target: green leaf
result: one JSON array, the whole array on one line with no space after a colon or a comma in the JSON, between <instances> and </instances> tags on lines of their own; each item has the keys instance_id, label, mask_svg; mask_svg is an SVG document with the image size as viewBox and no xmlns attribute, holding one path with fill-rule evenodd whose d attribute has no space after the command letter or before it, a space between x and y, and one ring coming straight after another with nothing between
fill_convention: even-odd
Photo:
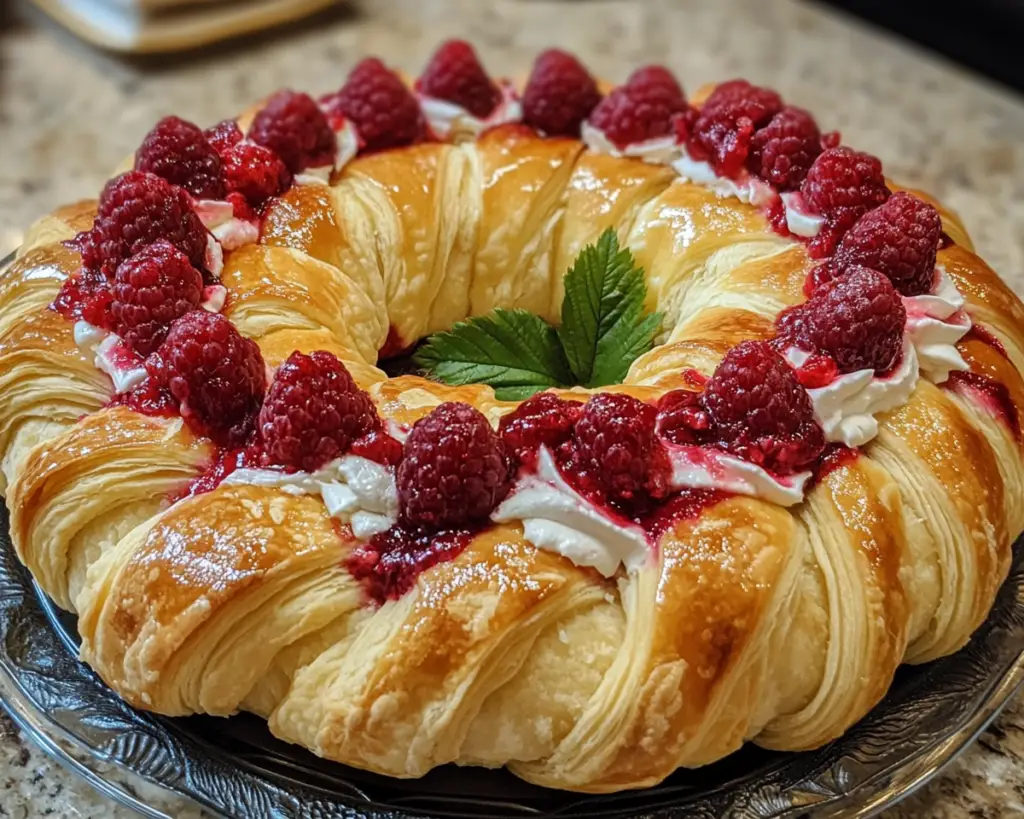
<instances>
[{"instance_id":1,"label":"green leaf","mask_svg":"<svg viewBox=\"0 0 1024 819\"><path fill-rule=\"evenodd\" d=\"M568 386L573 382L572 374L555 330L540 317L520 309L509 310L498 308L485 316L472 318L456 324L450 331L433 335L413 357L415 363L426 370L429 376L443 383L456 386L474 383L488 384L493 387L499 400L521 400L549 387Z\"/></svg>"},{"instance_id":2,"label":"green leaf","mask_svg":"<svg viewBox=\"0 0 1024 819\"><path fill-rule=\"evenodd\" d=\"M595 244L584 248L565 277L565 295L562 307L562 322L558 334L573 374L581 385L592 388L621 383L634 359L651 349L662 318L660 314L643 315L647 289L642 268L637 267L629 250L620 248L615 232L609 227Z\"/></svg>"}]
</instances>

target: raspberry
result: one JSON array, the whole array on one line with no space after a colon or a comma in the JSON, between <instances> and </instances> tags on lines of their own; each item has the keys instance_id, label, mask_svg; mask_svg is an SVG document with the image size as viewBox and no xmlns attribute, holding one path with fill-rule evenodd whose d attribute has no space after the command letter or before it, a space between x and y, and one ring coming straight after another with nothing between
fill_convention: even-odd
<instances>
[{"instance_id":1,"label":"raspberry","mask_svg":"<svg viewBox=\"0 0 1024 819\"><path fill-rule=\"evenodd\" d=\"M684 114L688 107L682 89L672 74L662 66L649 66L637 70L630 77L626 84L617 88L599 103L590 116L591 124L602 131L611 142L620 148L649 139L668 135L674 132L673 121L676 116Z\"/></svg>"},{"instance_id":2,"label":"raspberry","mask_svg":"<svg viewBox=\"0 0 1024 819\"><path fill-rule=\"evenodd\" d=\"M277 370L261 410L258 424L263 446L263 464L291 467L308 472L313 472L349 450L354 440L367 433L380 423L370 397L356 385L346 368L332 353L314 350L309 356L295 351Z\"/></svg>"},{"instance_id":3,"label":"raspberry","mask_svg":"<svg viewBox=\"0 0 1024 819\"><path fill-rule=\"evenodd\" d=\"M789 191L798 189L814 160L822 151L820 132L812 116L805 110L794 107L786 107L772 118L769 123L755 132L751 139L747 165L750 171L781 191Z\"/></svg>"},{"instance_id":4,"label":"raspberry","mask_svg":"<svg viewBox=\"0 0 1024 819\"><path fill-rule=\"evenodd\" d=\"M542 392L531 397L518 406L515 411L501 418L499 432L511 456L520 464L529 466L535 463L539 447L543 445L555 453L571 439L573 427L584 407L580 402L562 400L552 393Z\"/></svg>"},{"instance_id":5,"label":"raspberry","mask_svg":"<svg viewBox=\"0 0 1024 819\"><path fill-rule=\"evenodd\" d=\"M662 396L657 405L657 430L666 440L678 445L694 445L702 442L710 425L710 420L700 401L700 393L689 390L674 390Z\"/></svg>"},{"instance_id":6,"label":"raspberry","mask_svg":"<svg viewBox=\"0 0 1024 819\"><path fill-rule=\"evenodd\" d=\"M200 269L204 266L208 233L193 210L188 193L157 176L140 171L129 171L107 183L100 197L96 219L91 230L79 236L84 267L102 272L112 280L118 265L138 251L162 237L183 252L193 266Z\"/></svg>"},{"instance_id":7,"label":"raspberry","mask_svg":"<svg viewBox=\"0 0 1024 819\"><path fill-rule=\"evenodd\" d=\"M142 356L147 356L157 348L165 338L173 321L197 307L201 301L203 286L202 276L179 250L165 240L161 239L141 250L119 265L112 288L113 296L111 311L115 331L124 338L130 347Z\"/></svg>"},{"instance_id":8,"label":"raspberry","mask_svg":"<svg viewBox=\"0 0 1024 819\"><path fill-rule=\"evenodd\" d=\"M337 93L322 100L327 111L334 116L342 116L352 121L357 129L362 148L373 151L413 144L424 137L425 123L417 100L399 77L376 58L367 58L360 62L350 74L345 84Z\"/></svg>"},{"instance_id":9,"label":"raspberry","mask_svg":"<svg viewBox=\"0 0 1024 819\"><path fill-rule=\"evenodd\" d=\"M702 401L712 421L711 434L727 451L776 473L785 474L797 471L812 462L822 453L825 444L822 430L814 419L810 398L787 363L766 341L747 341L733 348L718 366L703 392Z\"/></svg>"},{"instance_id":10,"label":"raspberry","mask_svg":"<svg viewBox=\"0 0 1024 819\"><path fill-rule=\"evenodd\" d=\"M812 256L819 257L830 255L838 242L854 223L870 210L882 204L889 198L890 192L886 186L880 161L876 157L841 146L826 150L817 157L811 166L801 186L803 198L811 210L826 217L826 224L811 245Z\"/></svg>"},{"instance_id":11,"label":"raspberry","mask_svg":"<svg viewBox=\"0 0 1024 819\"><path fill-rule=\"evenodd\" d=\"M941 239L942 229L940 216L933 206L910 194L902 191L894 194L883 204L857 221L841 241L832 261L832 270L842 270L849 266L860 265L879 271L889 278L900 293L906 296L916 296L930 292L933 285L937 250Z\"/></svg>"},{"instance_id":12,"label":"raspberry","mask_svg":"<svg viewBox=\"0 0 1024 819\"><path fill-rule=\"evenodd\" d=\"M242 141L244 135L235 120L227 119L203 131L204 135L211 146L222 156L231 147Z\"/></svg>"},{"instance_id":13,"label":"raspberry","mask_svg":"<svg viewBox=\"0 0 1024 819\"><path fill-rule=\"evenodd\" d=\"M98 271L83 268L76 274L65 280L51 307L60 314L71 321L84 320L95 326L107 329L112 328L112 318L110 314L110 305L113 297L106 277Z\"/></svg>"},{"instance_id":14,"label":"raspberry","mask_svg":"<svg viewBox=\"0 0 1024 819\"><path fill-rule=\"evenodd\" d=\"M258 205L270 197L286 192L292 181L291 174L285 164L274 152L267 148L252 142L240 142L224 152L224 173L228 191L241 193L249 202Z\"/></svg>"},{"instance_id":15,"label":"raspberry","mask_svg":"<svg viewBox=\"0 0 1024 819\"><path fill-rule=\"evenodd\" d=\"M225 316L195 309L175 321L162 344L146 361L146 368L150 376L178 402L182 418L198 434L209 437L220 446L232 448L244 445L255 424L266 386L266 372L259 348L253 341L242 337Z\"/></svg>"},{"instance_id":16,"label":"raspberry","mask_svg":"<svg viewBox=\"0 0 1024 819\"><path fill-rule=\"evenodd\" d=\"M581 123L590 115L601 99L595 80L575 57L563 51L552 49L540 54L536 60L522 98L523 122L549 136L579 136Z\"/></svg>"},{"instance_id":17,"label":"raspberry","mask_svg":"<svg viewBox=\"0 0 1024 819\"><path fill-rule=\"evenodd\" d=\"M718 86L703 104L691 130L690 147L698 157L707 157L717 172L728 177L734 177L744 165L751 147L752 136L757 129L768 124L773 117L782 110L782 100L775 91L752 85L744 80L733 80Z\"/></svg>"},{"instance_id":18,"label":"raspberry","mask_svg":"<svg viewBox=\"0 0 1024 819\"><path fill-rule=\"evenodd\" d=\"M168 116L159 121L144 139L135 156L135 169L153 174L183 188L198 198L219 199L223 197L224 186L220 156L196 125L174 116Z\"/></svg>"},{"instance_id":19,"label":"raspberry","mask_svg":"<svg viewBox=\"0 0 1024 819\"><path fill-rule=\"evenodd\" d=\"M639 501L647 497L663 497L667 494L670 474L666 455L656 436L655 424L657 412L654 407L628 395L605 392L592 397L586 404L574 430L575 465L586 477L600 485L613 502Z\"/></svg>"},{"instance_id":20,"label":"raspberry","mask_svg":"<svg viewBox=\"0 0 1024 819\"><path fill-rule=\"evenodd\" d=\"M827 355L834 360L841 374L863 369L872 369L879 375L890 369L900 353L907 314L900 296L887 277L877 271L861 266L850 266L843 274L819 287L808 302L782 314L778 321L780 336L811 352Z\"/></svg>"},{"instance_id":21,"label":"raspberry","mask_svg":"<svg viewBox=\"0 0 1024 819\"><path fill-rule=\"evenodd\" d=\"M448 402L437 407L413 426L405 445L405 455L397 471L397 483L402 521L413 525L437 528L456 527L486 520L510 489L510 472L504 444L481 413L467 404Z\"/></svg>"},{"instance_id":22,"label":"raspberry","mask_svg":"<svg viewBox=\"0 0 1024 819\"><path fill-rule=\"evenodd\" d=\"M306 94L283 89L273 95L262 110L254 118L247 135L250 140L269 149L277 154L291 173L299 173L307 168L333 164L337 150L336 138L323 112L314 100Z\"/></svg>"},{"instance_id":23,"label":"raspberry","mask_svg":"<svg viewBox=\"0 0 1024 819\"><path fill-rule=\"evenodd\" d=\"M451 102L463 107L476 117L483 119L489 116L500 102L502 95L498 86L489 78L471 45L462 40L449 40L438 49L416 84L417 91L426 96Z\"/></svg>"}]
</instances>

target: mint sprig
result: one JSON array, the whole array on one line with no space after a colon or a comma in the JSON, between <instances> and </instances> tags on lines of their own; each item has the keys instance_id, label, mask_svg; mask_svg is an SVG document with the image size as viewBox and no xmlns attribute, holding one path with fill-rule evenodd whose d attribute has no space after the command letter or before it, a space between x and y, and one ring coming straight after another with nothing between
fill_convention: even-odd
<instances>
[{"instance_id":1,"label":"mint sprig","mask_svg":"<svg viewBox=\"0 0 1024 819\"><path fill-rule=\"evenodd\" d=\"M577 383L591 388L621 383L634 359L650 349L661 322L661 314L642 315L647 291L642 268L637 267L629 250L620 248L615 232L608 228L594 245L588 245L580 253L564 279L565 292L558 334Z\"/></svg>"},{"instance_id":2,"label":"mint sprig","mask_svg":"<svg viewBox=\"0 0 1024 819\"><path fill-rule=\"evenodd\" d=\"M414 356L414 363L428 371L431 377L446 384L456 386L474 383L484 383L493 387L499 400L521 400L547 388L571 385L572 374L555 329L538 316L521 309L510 310L498 308L485 316L472 318L454 325L451 331L434 334Z\"/></svg>"},{"instance_id":3,"label":"mint sprig","mask_svg":"<svg viewBox=\"0 0 1024 819\"><path fill-rule=\"evenodd\" d=\"M561 325L557 330L539 317L524 310L497 308L488 314L457 323L451 331L433 334L412 360L436 381L455 386L477 383L492 385L499 400L521 400L547 388L580 385L593 388L621 382L635 358L650 350L661 321L661 314L643 315L647 291L642 268L637 267L629 249L621 249L613 229L606 230L595 245L585 246L566 275Z\"/></svg>"}]
</instances>

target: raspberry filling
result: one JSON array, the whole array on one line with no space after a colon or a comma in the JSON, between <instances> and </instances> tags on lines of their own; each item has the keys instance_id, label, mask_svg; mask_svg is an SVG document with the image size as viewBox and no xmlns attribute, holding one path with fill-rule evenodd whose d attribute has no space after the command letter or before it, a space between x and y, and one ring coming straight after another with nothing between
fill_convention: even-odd
<instances>
[{"instance_id":1,"label":"raspberry filling","mask_svg":"<svg viewBox=\"0 0 1024 819\"><path fill-rule=\"evenodd\" d=\"M1021 426L1015 403L1007 386L991 377L983 374L967 371L956 371L951 373L945 387L963 395L980 404L995 417L1004 422L1016 440L1021 440Z\"/></svg>"},{"instance_id":2,"label":"raspberry filling","mask_svg":"<svg viewBox=\"0 0 1024 819\"><path fill-rule=\"evenodd\" d=\"M371 599L378 604L400 597L412 588L420 574L435 565L455 559L469 544L480 528L466 528L437 530L400 524L375 536L367 543L356 546L345 560L345 566L355 579L361 583Z\"/></svg>"}]
</instances>

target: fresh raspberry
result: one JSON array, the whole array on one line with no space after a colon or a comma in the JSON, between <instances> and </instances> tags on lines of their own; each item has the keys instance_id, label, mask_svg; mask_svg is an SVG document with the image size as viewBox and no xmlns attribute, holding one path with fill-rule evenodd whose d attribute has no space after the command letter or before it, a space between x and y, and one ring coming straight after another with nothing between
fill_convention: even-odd
<instances>
[{"instance_id":1,"label":"fresh raspberry","mask_svg":"<svg viewBox=\"0 0 1024 819\"><path fill-rule=\"evenodd\" d=\"M483 119L489 116L501 101L501 89L488 76L471 45L463 40L449 40L437 50L416 84L419 93L432 98L449 101L463 107L476 117Z\"/></svg>"},{"instance_id":2,"label":"fresh raspberry","mask_svg":"<svg viewBox=\"0 0 1024 819\"><path fill-rule=\"evenodd\" d=\"M582 412L583 406L580 402L562 400L552 393L541 392L523 402L511 413L500 418L499 431L509 453L520 464L528 466L535 464L538 450L542 445L557 454L560 448L571 439L573 427Z\"/></svg>"},{"instance_id":3,"label":"fresh raspberry","mask_svg":"<svg viewBox=\"0 0 1024 819\"><path fill-rule=\"evenodd\" d=\"M775 91L752 85L744 80L734 80L719 85L706 100L691 128L690 149L699 157L707 157L717 172L728 177L733 177L742 169L750 151L752 137L756 130L768 124L774 116L782 110L782 100Z\"/></svg>"},{"instance_id":4,"label":"fresh raspberry","mask_svg":"<svg viewBox=\"0 0 1024 819\"><path fill-rule=\"evenodd\" d=\"M692 445L702 443L710 426L710 420L701 402L699 392L688 390L673 390L660 398L657 405L657 431L669 442L679 445Z\"/></svg>"},{"instance_id":5,"label":"fresh raspberry","mask_svg":"<svg viewBox=\"0 0 1024 819\"><path fill-rule=\"evenodd\" d=\"M366 58L356 66L340 91L321 100L330 115L346 117L355 125L363 150L376 151L413 144L421 140L425 131L425 123L418 102L399 76L385 66L378 58Z\"/></svg>"},{"instance_id":6,"label":"fresh raspberry","mask_svg":"<svg viewBox=\"0 0 1024 819\"><path fill-rule=\"evenodd\" d=\"M196 433L210 438L221 447L238 447L244 445L255 425L266 387L266 371L258 346L252 341L241 336L226 317L202 310L193 310L175 321L162 344L146 361L147 372L158 384L168 390L178 403L181 416Z\"/></svg>"},{"instance_id":7,"label":"fresh raspberry","mask_svg":"<svg viewBox=\"0 0 1024 819\"><path fill-rule=\"evenodd\" d=\"M248 131L248 139L275 152L294 175L308 168L333 164L337 150L337 144L334 132L331 128L323 111L309 95L288 90L282 90L273 95L262 110L255 117Z\"/></svg>"},{"instance_id":8,"label":"fresh raspberry","mask_svg":"<svg viewBox=\"0 0 1024 819\"><path fill-rule=\"evenodd\" d=\"M165 240L161 239L141 250L120 264L115 275L111 308L114 330L140 355L148 357L165 339L172 322L198 306L202 298L203 282L201 275L178 249Z\"/></svg>"},{"instance_id":9,"label":"fresh raspberry","mask_svg":"<svg viewBox=\"0 0 1024 819\"><path fill-rule=\"evenodd\" d=\"M414 425L405 443L405 455L397 471L397 483L402 521L413 525L439 528L456 527L484 521L507 494L510 487L510 472L505 446L481 412L466 404L449 402L437 407Z\"/></svg>"},{"instance_id":10,"label":"fresh raspberry","mask_svg":"<svg viewBox=\"0 0 1024 819\"><path fill-rule=\"evenodd\" d=\"M613 502L639 501L647 497L663 498L668 492L670 472L666 454L656 435L656 408L631 396L614 393L603 393L590 398L574 428L575 467L601 486Z\"/></svg>"},{"instance_id":11,"label":"fresh raspberry","mask_svg":"<svg viewBox=\"0 0 1024 819\"><path fill-rule=\"evenodd\" d=\"M346 368L332 353L314 350L309 356L295 351L276 371L260 413L258 424L263 446L263 464L290 467L312 473L349 450L354 440L367 433L380 423L370 397L356 385Z\"/></svg>"},{"instance_id":12,"label":"fresh raspberry","mask_svg":"<svg viewBox=\"0 0 1024 819\"><path fill-rule=\"evenodd\" d=\"M549 136L579 136L581 124L600 102L601 96L595 80L575 57L563 51L552 49L540 54L536 60L522 98L523 116L524 123Z\"/></svg>"},{"instance_id":13,"label":"fresh raspberry","mask_svg":"<svg viewBox=\"0 0 1024 819\"><path fill-rule=\"evenodd\" d=\"M831 255L841 237L868 211L884 203L891 194L886 186L881 163L876 157L841 146L826 150L816 157L800 188L805 202L812 211L826 217L826 223L811 245L811 254L818 258Z\"/></svg>"},{"instance_id":14,"label":"fresh raspberry","mask_svg":"<svg viewBox=\"0 0 1024 819\"><path fill-rule=\"evenodd\" d=\"M602 131L611 142L620 148L649 139L674 134L673 119L687 111L688 107L683 91L673 75L665 67L654 65L639 69L631 75L626 84L617 88L600 102L590 116L590 123Z\"/></svg>"},{"instance_id":15,"label":"fresh raspberry","mask_svg":"<svg viewBox=\"0 0 1024 819\"><path fill-rule=\"evenodd\" d=\"M832 260L831 268L838 271L854 265L869 267L886 275L900 293L906 296L916 296L930 292L933 285L937 250L941 239L942 227L939 213L933 206L906 192L901 191L893 194L886 202L857 221L841 241Z\"/></svg>"},{"instance_id":16,"label":"fresh raspberry","mask_svg":"<svg viewBox=\"0 0 1024 819\"><path fill-rule=\"evenodd\" d=\"M751 138L747 167L754 174L781 191L789 191L798 189L814 160L822 152L821 135L813 117L804 109L788 106L772 118L769 123L756 131Z\"/></svg>"},{"instance_id":17,"label":"fresh raspberry","mask_svg":"<svg viewBox=\"0 0 1024 819\"><path fill-rule=\"evenodd\" d=\"M65 280L51 307L70 321L84 320L97 327L110 330L113 325L110 308L113 295L106 277L101 272L83 268L76 274Z\"/></svg>"},{"instance_id":18,"label":"fresh raspberry","mask_svg":"<svg viewBox=\"0 0 1024 819\"><path fill-rule=\"evenodd\" d=\"M861 266L851 266L836 278L818 288L808 302L782 314L778 321L779 335L807 351L825 354L834 360L841 374L863 369L872 369L879 375L890 369L900 354L906 319L906 313L901 297L887 277L877 271Z\"/></svg>"},{"instance_id":19,"label":"fresh raspberry","mask_svg":"<svg viewBox=\"0 0 1024 819\"><path fill-rule=\"evenodd\" d=\"M184 253L194 267L204 268L208 233L193 210L189 195L182 189L155 175L139 171L129 171L107 183L100 197L96 219L91 230L79 236L84 267L99 271L112 280L118 265L138 251L163 237Z\"/></svg>"},{"instance_id":20,"label":"fresh raspberry","mask_svg":"<svg viewBox=\"0 0 1024 819\"><path fill-rule=\"evenodd\" d=\"M787 363L766 341L747 341L733 348L718 366L703 392L702 401L713 423L713 436L729 452L778 474L788 474L799 470L815 460L822 452L825 444L822 430L815 421L810 398Z\"/></svg>"},{"instance_id":21,"label":"fresh raspberry","mask_svg":"<svg viewBox=\"0 0 1024 819\"><path fill-rule=\"evenodd\" d=\"M249 202L258 205L271 197L285 192L291 184L292 178L287 167L277 154L267 148L252 142L242 141L224 152L224 173L228 191L241 193Z\"/></svg>"},{"instance_id":22,"label":"fresh raspberry","mask_svg":"<svg viewBox=\"0 0 1024 819\"><path fill-rule=\"evenodd\" d=\"M242 141L243 134L236 121L231 118L220 122L213 126L204 130L204 135L211 146L222 156L230 148Z\"/></svg>"},{"instance_id":23,"label":"fresh raspberry","mask_svg":"<svg viewBox=\"0 0 1024 819\"><path fill-rule=\"evenodd\" d=\"M183 188L196 197L207 199L221 199L224 193L224 184L220 156L207 140L202 130L192 123L174 116L168 116L159 121L144 139L135 156L135 169L153 174Z\"/></svg>"}]
</instances>

